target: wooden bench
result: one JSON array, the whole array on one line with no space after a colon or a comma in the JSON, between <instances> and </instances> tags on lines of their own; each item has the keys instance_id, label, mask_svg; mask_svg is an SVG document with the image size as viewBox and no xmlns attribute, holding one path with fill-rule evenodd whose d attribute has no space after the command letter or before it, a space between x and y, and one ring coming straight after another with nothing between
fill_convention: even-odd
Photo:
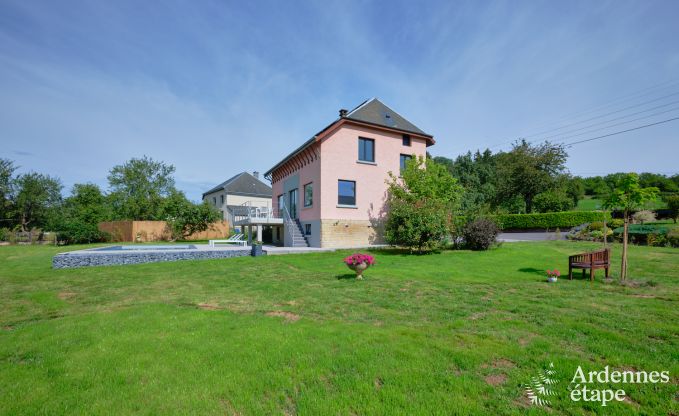
<instances>
[{"instance_id":1,"label":"wooden bench","mask_svg":"<svg viewBox=\"0 0 679 416\"><path fill-rule=\"evenodd\" d=\"M572 280L572 273L573 269L582 269L582 274L584 279L586 269L589 269L590 273L590 280L594 280L594 273L596 269L605 269L605 277L608 278L610 265L610 248L603 249L594 251L575 255L569 257L569 279Z\"/></svg>"}]
</instances>

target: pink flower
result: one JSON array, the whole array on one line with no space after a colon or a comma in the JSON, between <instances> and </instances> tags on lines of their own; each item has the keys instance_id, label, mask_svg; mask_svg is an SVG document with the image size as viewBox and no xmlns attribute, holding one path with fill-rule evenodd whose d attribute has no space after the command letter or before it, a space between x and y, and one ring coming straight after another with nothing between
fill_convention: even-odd
<instances>
[{"instance_id":1,"label":"pink flower","mask_svg":"<svg viewBox=\"0 0 679 416\"><path fill-rule=\"evenodd\" d=\"M347 257L343 260L345 264L350 265L355 265L363 263L370 265L374 265L375 261L374 257L370 255L366 254L358 253L353 254Z\"/></svg>"}]
</instances>

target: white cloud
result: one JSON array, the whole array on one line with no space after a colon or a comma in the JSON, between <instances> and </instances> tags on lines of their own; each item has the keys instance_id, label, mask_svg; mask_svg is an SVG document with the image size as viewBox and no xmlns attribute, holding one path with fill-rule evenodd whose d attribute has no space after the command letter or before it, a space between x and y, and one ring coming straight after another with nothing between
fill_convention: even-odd
<instances>
[{"instance_id":1,"label":"white cloud","mask_svg":"<svg viewBox=\"0 0 679 416\"><path fill-rule=\"evenodd\" d=\"M679 74L679 53L665 42L678 34L667 9L636 3L577 4L449 3L399 4L310 2L284 8L279 2L250 4L206 3L200 6L176 3L161 9L133 3L90 3L68 8L45 4L18 2L0 6L0 64L0 117L2 150L25 168L60 175L66 184L93 181L103 184L110 167L143 153L177 166L177 182L195 199L202 191L242 170L265 170L337 116L338 108L353 106L375 95L439 140L431 153L449 156L506 141L548 125L570 113L607 102L628 91L640 89ZM635 169L668 171L676 164L668 150L652 160L639 158L627 163L638 152L610 146L618 141L607 141L574 148L569 162L575 171L595 162L602 170L617 170L634 165ZM676 150L676 126L669 125L619 138L621 144L652 140ZM616 155L605 159L590 154Z\"/></svg>"}]
</instances>

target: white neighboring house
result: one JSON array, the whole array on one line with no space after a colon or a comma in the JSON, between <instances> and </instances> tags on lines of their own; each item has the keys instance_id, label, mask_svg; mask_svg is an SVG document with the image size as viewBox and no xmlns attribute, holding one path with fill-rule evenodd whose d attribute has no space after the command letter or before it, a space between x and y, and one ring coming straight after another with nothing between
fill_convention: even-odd
<instances>
[{"instance_id":1,"label":"white neighboring house","mask_svg":"<svg viewBox=\"0 0 679 416\"><path fill-rule=\"evenodd\" d=\"M271 210L272 200L272 188L268 185L259 179L259 173L242 172L221 183L203 194L203 200L215 206L221 213L224 220L228 221L232 229L234 225L234 213L236 214L245 207L263 210Z\"/></svg>"}]
</instances>

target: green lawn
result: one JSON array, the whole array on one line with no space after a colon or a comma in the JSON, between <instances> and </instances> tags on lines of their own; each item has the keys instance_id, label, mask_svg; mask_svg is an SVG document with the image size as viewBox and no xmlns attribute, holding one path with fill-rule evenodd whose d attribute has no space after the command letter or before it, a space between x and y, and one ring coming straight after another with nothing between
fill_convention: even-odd
<instances>
[{"instance_id":1,"label":"green lawn","mask_svg":"<svg viewBox=\"0 0 679 416\"><path fill-rule=\"evenodd\" d=\"M344 252L61 270L50 269L51 256L65 248L20 246L0 247L0 414L305 414L309 415L546 414L545 410L529 405L522 386L552 361L561 380L548 414L678 414L679 336L679 249L630 247L630 278L649 283L634 287L579 280L544 283L545 268L567 269L567 256L595 245L565 242L514 243L486 252L455 251L422 256L376 251L378 265L365 272L365 281L355 281L341 262ZM605 388L624 388L630 400L601 407L595 403L571 402L566 387L579 364L586 371L612 369L671 371L671 383L613 385ZM615 247L614 272L617 276L619 249Z\"/></svg>"},{"instance_id":2,"label":"green lawn","mask_svg":"<svg viewBox=\"0 0 679 416\"><path fill-rule=\"evenodd\" d=\"M603 200L601 199L589 197L585 197L584 199L579 200L575 210L580 211L591 211L598 210L602 209L603 204ZM662 199L658 198L656 201L650 202L646 204L645 209L653 210L658 209L663 209L667 207L666 203Z\"/></svg>"},{"instance_id":3,"label":"green lawn","mask_svg":"<svg viewBox=\"0 0 679 416\"><path fill-rule=\"evenodd\" d=\"M598 210L602 209L603 200L596 198L585 197L584 199L579 200L576 209L578 211L591 211Z\"/></svg>"}]
</instances>

